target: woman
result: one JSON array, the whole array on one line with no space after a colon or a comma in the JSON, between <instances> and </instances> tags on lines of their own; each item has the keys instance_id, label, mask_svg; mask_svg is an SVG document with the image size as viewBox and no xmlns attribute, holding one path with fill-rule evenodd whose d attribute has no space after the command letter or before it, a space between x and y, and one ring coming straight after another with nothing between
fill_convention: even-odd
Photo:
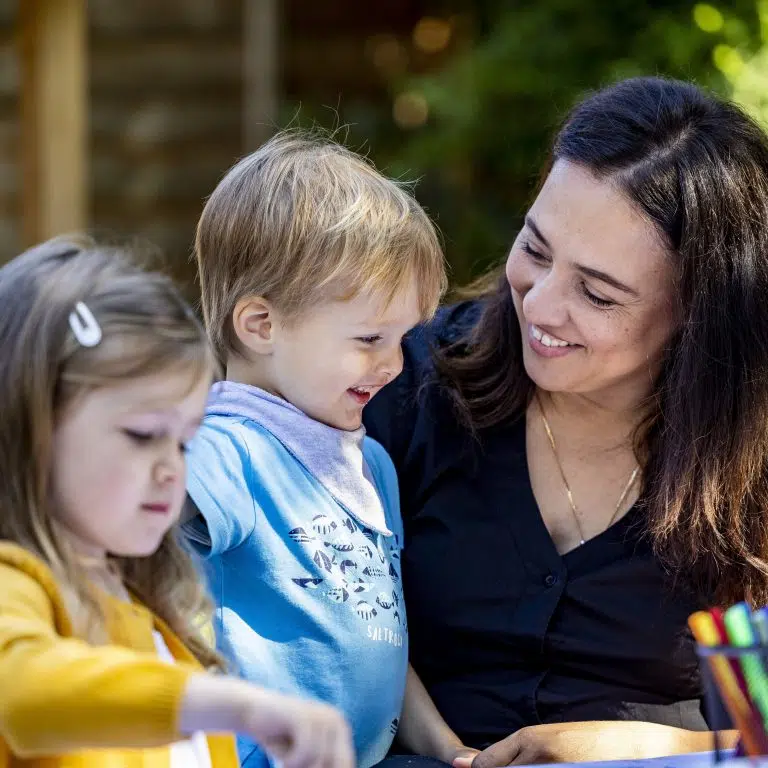
<instances>
[{"instance_id":1,"label":"woman","mask_svg":"<svg viewBox=\"0 0 768 768\"><path fill-rule=\"evenodd\" d=\"M391 451L400 476L407 541L403 565L413 663L445 719L467 745L486 750L474 761L475 768L541 761L569 761L655 756L710 748L695 649L685 623L690 612L713 603L768 601L768 138L744 113L686 83L639 77L600 91L575 107L557 136L542 185L512 248L497 288L442 313L432 326L413 335L405 346L405 373L366 409L368 431Z\"/></svg>"}]
</instances>

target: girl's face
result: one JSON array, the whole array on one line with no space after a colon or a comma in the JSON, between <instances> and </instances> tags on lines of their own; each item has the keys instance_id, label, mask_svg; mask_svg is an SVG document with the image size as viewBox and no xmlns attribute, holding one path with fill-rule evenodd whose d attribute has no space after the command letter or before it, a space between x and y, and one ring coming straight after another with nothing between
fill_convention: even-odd
<instances>
[{"instance_id":1,"label":"girl's face","mask_svg":"<svg viewBox=\"0 0 768 768\"><path fill-rule=\"evenodd\" d=\"M526 218L526 224L513 245L505 268L522 332L525 370L540 389L552 392L575 393L599 399L605 405L629 406L643 398L651 387L665 349L675 328L673 256L667 251L654 226L640 215L610 182L597 179L586 169L565 161L557 161Z\"/></svg>"},{"instance_id":2,"label":"girl's face","mask_svg":"<svg viewBox=\"0 0 768 768\"><path fill-rule=\"evenodd\" d=\"M126 383L95 389L74 402L63 414L54 431L52 479L53 509L58 521L72 536L76 549L83 555L100 557L108 553L120 556L139 557L152 555L179 516L185 495L185 448L201 423L210 382L208 375L192 383L188 372L166 372Z\"/></svg>"}]
</instances>

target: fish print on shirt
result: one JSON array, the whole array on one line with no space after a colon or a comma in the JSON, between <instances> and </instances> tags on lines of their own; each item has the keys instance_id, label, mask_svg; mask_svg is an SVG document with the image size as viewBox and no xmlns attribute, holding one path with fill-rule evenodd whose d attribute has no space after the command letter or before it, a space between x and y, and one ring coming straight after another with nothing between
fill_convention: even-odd
<instances>
[{"instance_id":1,"label":"fish print on shirt","mask_svg":"<svg viewBox=\"0 0 768 768\"><path fill-rule=\"evenodd\" d=\"M337 520L326 514L319 514L313 517L311 524L298 526L288 531L288 538L310 554L317 572L297 575L291 579L297 588L315 590L327 600L353 612L358 617L361 630L372 640L400 646L407 631L404 618L400 580L400 541L397 535L386 537L361 525L342 512Z\"/></svg>"}]
</instances>

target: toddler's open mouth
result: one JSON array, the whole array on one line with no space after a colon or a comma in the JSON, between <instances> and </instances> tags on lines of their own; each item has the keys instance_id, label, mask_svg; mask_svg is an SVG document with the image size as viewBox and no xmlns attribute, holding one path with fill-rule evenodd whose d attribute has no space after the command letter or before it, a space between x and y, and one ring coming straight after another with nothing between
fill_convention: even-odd
<instances>
[{"instance_id":1,"label":"toddler's open mouth","mask_svg":"<svg viewBox=\"0 0 768 768\"><path fill-rule=\"evenodd\" d=\"M347 391L354 400L361 405L366 405L371 397L371 391L366 388L349 388Z\"/></svg>"}]
</instances>

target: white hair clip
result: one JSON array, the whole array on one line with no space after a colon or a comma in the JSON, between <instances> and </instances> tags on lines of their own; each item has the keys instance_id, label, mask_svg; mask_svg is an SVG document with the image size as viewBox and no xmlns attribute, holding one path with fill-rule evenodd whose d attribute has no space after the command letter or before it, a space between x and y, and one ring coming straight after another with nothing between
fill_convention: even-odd
<instances>
[{"instance_id":1,"label":"white hair clip","mask_svg":"<svg viewBox=\"0 0 768 768\"><path fill-rule=\"evenodd\" d=\"M69 325L78 342L84 347L88 348L97 346L100 342L102 338L102 330L92 313L83 302L77 302L74 309L69 316Z\"/></svg>"}]
</instances>

